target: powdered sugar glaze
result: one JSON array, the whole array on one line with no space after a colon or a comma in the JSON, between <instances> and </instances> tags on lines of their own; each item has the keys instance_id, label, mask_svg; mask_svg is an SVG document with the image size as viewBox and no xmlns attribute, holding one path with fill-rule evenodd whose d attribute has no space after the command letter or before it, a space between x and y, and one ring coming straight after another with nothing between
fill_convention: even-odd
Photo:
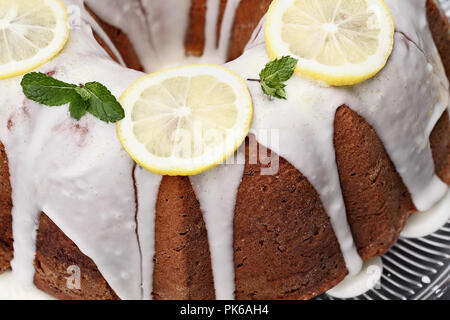
<instances>
[{"instance_id":1,"label":"powdered sugar glaze","mask_svg":"<svg viewBox=\"0 0 450 320\"><path fill-rule=\"evenodd\" d=\"M14 250L13 271L24 285L33 286L35 240L39 214L44 211L66 235L95 263L110 286L121 299L151 299L154 244L154 226L155 206L161 177L138 168L122 148L117 138L114 125L103 123L87 115L79 123L69 117L67 107L47 108L25 99L20 88L21 77L1 81L0 137L8 154L13 192L13 224ZM374 78L353 87L333 88L296 76L289 80L287 88L288 101L273 100L265 97L257 83L248 82L254 104L255 113L252 131L260 143L278 153L303 173L318 191L335 231L350 274L357 274L363 264L356 251L348 224L337 171L333 141L333 127L334 115L338 107L345 104L360 114L374 127L413 198L418 210L427 210L445 194L448 188L435 174L429 141L431 130L448 106L450 88L426 22L425 0L388 0L397 28L394 51L386 67ZM183 46L189 11L189 1L176 1L176 11L171 5L173 1L135 0L86 0L89 6L102 18L125 31L135 45L146 71L152 71L166 66L195 62L224 63L228 46L227 40L239 1L228 1L218 47L216 47L215 29L219 8L219 0L208 0L205 55L200 58L185 58ZM232 222L236 195L243 173L243 165L223 165L190 179L204 215L208 233L217 299L234 299L234 275ZM103 82L117 98L141 73L126 69L113 62L93 38L92 27L101 36L106 37L84 9L82 0L63 0L67 7L74 6L82 13L80 23L71 32L69 43L60 55L40 68L41 72L54 72L56 78L72 83ZM255 78L269 60L266 53L263 33L256 32L244 56L226 65L246 79ZM256 134L262 130L278 130L280 141L276 144ZM227 186L225 196L222 187Z\"/></svg>"},{"instance_id":2,"label":"powdered sugar glaze","mask_svg":"<svg viewBox=\"0 0 450 320\"><path fill-rule=\"evenodd\" d=\"M3 81L0 90L2 99L1 122L1 139L8 154L12 185L14 254L12 268L24 285L32 286L34 270L33 264L38 216L44 211L82 251L94 261L109 284L120 297L127 299L141 299L141 282L140 257L136 232L134 190L131 174L134 164L118 142L114 127L87 117L79 122L72 121L67 115L67 108L45 108L25 98L21 92L20 77ZM83 13L79 26L72 30L70 40L61 54L37 70L43 72L52 72L56 78L72 83L84 83L88 81L99 81L105 83L114 95L119 96L130 83L142 75L137 72L124 69L115 63L101 50L93 37L90 25L83 19L87 16ZM75 5L82 9L82 1L65 1L66 6ZM122 77L113 77L119 73Z\"/></svg>"}]
</instances>

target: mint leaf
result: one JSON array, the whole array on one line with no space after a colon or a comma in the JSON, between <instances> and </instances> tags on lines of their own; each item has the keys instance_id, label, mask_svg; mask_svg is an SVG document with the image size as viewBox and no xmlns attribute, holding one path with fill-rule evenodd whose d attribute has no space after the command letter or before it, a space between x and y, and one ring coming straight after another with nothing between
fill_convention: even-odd
<instances>
[{"instance_id":1,"label":"mint leaf","mask_svg":"<svg viewBox=\"0 0 450 320\"><path fill-rule=\"evenodd\" d=\"M267 95L272 96L276 96L275 95L277 91L277 89L271 87L264 82L262 80L261 84L261 88L262 86L263 92Z\"/></svg>"},{"instance_id":2,"label":"mint leaf","mask_svg":"<svg viewBox=\"0 0 450 320\"><path fill-rule=\"evenodd\" d=\"M97 82L91 82L85 84L85 89L87 89L91 95L88 100L89 106L87 110L90 113L101 120L107 122L116 122L123 119L125 115L124 111L121 105L105 86Z\"/></svg>"},{"instance_id":3,"label":"mint leaf","mask_svg":"<svg viewBox=\"0 0 450 320\"><path fill-rule=\"evenodd\" d=\"M289 56L284 56L283 58L277 59L266 64L265 68L261 71L260 76L261 80L267 81L276 80L274 81L284 82L290 79L294 72L296 65L297 67L298 60Z\"/></svg>"},{"instance_id":4,"label":"mint leaf","mask_svg":"<svg viewBox=\"0 0 450 320\"><path fill-rule=\"evenodd\" d=\"M266 95L281 99L286 99L285 84L283 83L291 78L298 63L298 59L293 58L289 56L284 56L283 58L277 59L266 64L265 68L260 72L260 80L261 86L263 91Z\"/></svg>"},{"instance_id":5,"label":"mint leaf","mask_svg":"<svg viewBox=\"0 0 450 320\"><path fill-rule=\"evenodd\" d=\"M81 97L84 101L88 101L91 96L91 94L88 90L83 87L79 87L75 88L75 90Z\"/></svg>"},{"instance_id":6,"label":"mint leaf","mask_svg":"<svg viewBox=\"0 0 450 320\"><path fill-rule=\"evenodd\" d=\"M43 73L34 72L25 75L21 82L22 89L26 97L41 104L49 106L60 106L69 103L69 110L71 117L79 120L88 112L103 121L108 122L115 122L124 118L124 111L121 105L105 86L97 82L91 82L79 86L63 82Z\"/></svg>"},{"instance_id":7,"label":"mint leaf","mask_svg":"<svg viewBox=\"0 0 450 320\"><path fill-rule=\"evenodd\" d=\"M77 86L57 80L42 73L33 72L25 75L22 80L21 83L25 96L31 100L49 106L58 106L66 104L72 101L77 95L73 89Z\"/></svg>"},{"instance_id":8,"label":"mint leaf","mask_svg":"<svg viewBox=\"0 0 450 320\"><path fill-rule=\"evenodd\" d=\"M86 113L89 106L88 102L84 100L80 95L73 100L72 101L69 106L69 110L71 117L77 119L75 120L80 120Z\"/></svg>"},{"instance_id":9,"label":"mint leaf","mask_svg":"<svg viewBox=\"0 0 450 320\"><path fill-rule=\"evenodd\" d=\"M281 99L285 99L286 101L287 97L284 87L282 88L280 88L276 90L275 97Z\"/></svg>"}]
</instances>

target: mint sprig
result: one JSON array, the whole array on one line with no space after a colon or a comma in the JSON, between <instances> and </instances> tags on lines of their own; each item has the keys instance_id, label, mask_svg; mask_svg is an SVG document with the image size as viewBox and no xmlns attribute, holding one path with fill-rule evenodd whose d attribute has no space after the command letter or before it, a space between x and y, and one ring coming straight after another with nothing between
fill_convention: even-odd
<instances>
[{"instance_id":1,"label":"mint sprig","mask_svg":"<svg viewBox=\"0 0 450 320\"><path fill-rule=\"evenodd\" d=\"M105 122L116 122L124 118L125 115L122 106L105 86L97 82L89 82L83 85L76 85L63 82L43 73L34 72L25 75L21 82L22 89L26 97L41 104L49 106L60 106L69 103L69 110L71 117L79 120L88 112L94 116Z\"/></svg>"},{"instance_id":2,"label":"mint sprig","mask_svg":"<svg viewBox=\"0 0 450 320\"><path fill-rule=\"evenodd\" d=\"M285 82L291 78L298 63L298 59L293 58L289 56L284 56L283 58L277 59L266 64L265 68L260 72L260 81L261 87L264 93L269 96L272 96L279 99L286 99Z\"/></svg>"}]
</instances>

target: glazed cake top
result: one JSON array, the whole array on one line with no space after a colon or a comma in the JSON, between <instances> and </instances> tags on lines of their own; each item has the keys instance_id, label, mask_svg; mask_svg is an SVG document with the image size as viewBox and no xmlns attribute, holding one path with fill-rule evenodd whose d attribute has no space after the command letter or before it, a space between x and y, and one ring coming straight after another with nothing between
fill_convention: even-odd
<instances>
[{"instance_id":1,"label":"glazed cake top","mask_svg":"<svg viewBox=\"0 0 450 320\"><path fill-rule=\"evenodd\" d=\"M20 87L21 76L1 81L0 139L4 144L8 155L13 195L14 271L25 284L32 285L34 270L33 262L38 215L43 211L93 261L118 296L123 299L150 299L152 290L152 270L154 247L154 223L155 205L161 177L136 167L117 139L114 125L103 123L89 116L77 122L69 117L67 107L54 109L41 106L25 98ZM337 171L333 139L333 123L336 109L345 104L365 118L378 134L419 210L427 210L445 194L448 188L435 174L429 139L432 129L449 104L449 85L427 24L425 0L387 0L396 24L394 50L386 67L375 78L351 87L331 87L297 76L287 82L288 101L273 100L264 95L257 83L247 82L253 98L255 112L252 131L258 142L287 160L307 177L319 194L333 226L350 273L358 273L362 263L354 245L347 219ZM133 1L88 1L88 5L104 19L127 32L148 72L168 65L194 62L192 57L184 61L184 28L173 28L173 23L185 27L189 8L180 7L174 11L170 1L144 0L145 12ZM236 159L190 179L196 195L200 202L208 232L217 299L234 298L233 218L236 195L243 174L242 149ZM82 0L63 0L75 21L68 44L59 56L37 70L41 72L52 72L55 78L71 83L102 82L117 98L135 80L144 74L120 66L110 59L93 37L92 27L101 35L99 27L84 9ZM265 48L262 21L243 56L225 65L246 79L257 79L260 71L269 60ZM199 60L214 63L225 63L228 36L238 1L228 1L219 48L215 48L215 34L207 31L205 55ZM219 1L209 0L206 30L215 30Z\"/></svg>"}]
</instances>

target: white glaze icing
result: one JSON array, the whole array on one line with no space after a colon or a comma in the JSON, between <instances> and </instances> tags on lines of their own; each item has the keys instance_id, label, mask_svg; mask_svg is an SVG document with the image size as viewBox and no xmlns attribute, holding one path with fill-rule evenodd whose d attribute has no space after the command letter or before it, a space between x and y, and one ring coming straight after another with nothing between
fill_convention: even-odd
<instances>
[{"instance_id":1,"label":"white glaze icing","mask_svg":"<svg viewBox=\"0 0 450 320\"><path fill-rule=\"evenodd\" d=\"M450 218L450 192L447 192L446 196L442 199L433 207L429 210L424 212L418 212L411 215L408 220L404 228L401 233L401 237L408 238L418 238L426 236L435 232L445 225Z\"/></svg>"},{"instance_id":2,"label":"white glaze icing","mask_svg":"<svg viewBox=\"0 0 450 320\"><path fill-rule=\"evenodd\" d=\"M375 257L365 262L360 272L353 276L348 276L341 282L338 285L327 291L327 294L333 297L343 299L354 297L361 295L372 289L376 288L380 284L380 280L382 275L383 267L382 259L379 257Z\"/></svg>"},{"instance_id":3,"label":"white glaze icing","mask_svg":"<svg viewBox=\"0 0 450 320\"><path fill-rule=\"evenodd\" d=\"M119 26L121 30L127 34L133 44L143 66L148 70L153 69L159 62L159 58L156 54L155 50L151 41L151 33L148 32L149 27L147 22L147 18L143 12L140 0L129 0L125 1L117 0L85 0L84 2L102 19L112 25ZM156 30L164 33L168 32L171 36L161 41L175 41L171 38L180 35L174 33L179 32L185 28L187 22L178 16L178 12L184 12L187 1L181 1L179 5L180 10L173 10L173 13L177 16L178 20L175 25L180 28L162 29L157 25L153 26ZM174 0L166 1L168 9L171 5L175 5ZM161 42L161 47L166 47L167 43ZM173 47L174 53L179 52L176 47ZM161 3L161 1L157 1L154 3ZM164 12L159 13L164 15ZM166 13L166 16L171 16Z\"/></svg>"},{"instance_id":4,"label":"white glaze icing","mask_svg":"<svg viewBox=\"0 0 450 320\"><path fill-rule=\"evenodd\" d=\"M55 298L47 294L33 286L24 286L21 282L17 280L15 274L11 271L7 271L0 275L0 300L54 300Z\"/></svg>"},{"instance_id":5,"label":"white glaze icing","mask_svg":"<svg viewBox=\"0 0 450 320\"><path fill-rule=\"evenodd\" d=\"M234 210L237 193L237 190L241 182L244 170L244 164L235 163L220 165L202 174L190 177L193 189L199 201L208 233L208 238L210 250L216 296L217 300L227 300L234 299L234 291L235 287L234 276L233 235L233 226ZM224 186L229 189L233 192L224 192ZM241 149L240 153L243 154Z\"/></svg>"},{"instance_id":6,"label":"white glaze icing","mask_svg":"<svg viewBox=\"0 0 450 320\"><path fill-rule=\"evenodd\" d=\"M33 277L34 240L40 211L44 211L84 253L94 261L102 274L116 293L123 299L141 299L141 284L140 257L136 232L134 190L132 176L133 162L122 148L116 136L115 127L98 121L89 116L78 123L68 117L68 108L44 108L24 98L19 84L21 77L4 80L0 89L2 98L1 123L1 139L8 153L14 204L13 215L14 259L11 266L19 279L26 285L31 285ZM88 81L101 81L118 97L129 84L142 74L124 69L112 61L99 47L86 20L82 19L79 28L72 30L70 40L61 54L37 70L44 72L55 71L56 78L73 83L84 83ZM81 5L80 1L65 1L66 5ZM7 123L9 119L12 124L9 129ZM121 73L119 78L110 76Z\"/></svg>"},{"instance_id":7,"label":"white glaze icing","mask_svg":"<svg viewBox=\"0 0 450 320\"><path fill-rule=\"evenodd\" d=\"M93 30L101 39L105 44L110 49L113 54L118 60L118 61L122 66L126 67L126 64L122 56L117 48L109 37L103 29L97 22L90 14L86 14L86 13L83 7L84 14L85 13L84 17Z\"/></svg>"},{"instance_id":8,"label":"white glaze icing","mask_svg":"<svg viewBox=\"0 0 450 320\"><path fill-rule=\"evenodd\" d=\"M102 19L119 28L129 35L130 39L134 46L142 64L147 72L178 65L194 63L210 63L221 64L226 62L229 42L227 36L220 36L217 40L217 24L220 6L220 1L214 0L207 0L207 9L205 31L205 44L204 53L201 57L185 56L184 42L189 19L190 1L168 0L161 1L147 0L85 0L86 4ZM228 0L221 25L220 35L230 35L236 10L241 0Z\"/></svg>"},{"instance_id":9,"label":"white glaze icing","mask_svg":"<svg viewBox=\"0 0 450 320\"><path fill-rule=\"evenodd\" d=\"M153 259L155 251L155 216L157 196L162 177L151 173L138 166L136 166L134 173L135 183L137 194L138 211L137 212L138 230L142 259L142 277L143 299L148 300L152 300L153 280L153 270L154 266Z\"/></svg>"},{"instance_id":10,"label":"white glaze icing","mask_svg":"<svg viewBox=\"0 0 450 320\"><path fill-rule=\"evenodd\" d=\"M122 299L151 298L154 243L154 219L155 203L161 177L147 173L138 167L133 173L134 164L120 146L113 125L106 125L87 115L79 124L69 118L67 107L53 109L37 106L23 97L19 84L20 77L2 81L0 92L3 108L0 114L1 129L0 137L8 153L13 191L14 274L29 286L33 276L34 241L38 214L43 211L96 263L101 273ZM363 265L356 251L346 218L333 147L333 122L336 109L344 103L363 116L376 130L419 209L427 210L448 190L435 174L429 143L431 130L448 105L448 82L426 23L425 0L401 1L387 0L397 26L395 48L387 66L375 78L353 87L332 88L295 76L287 82L288 101L271 100L263 95L257 83L248 83L254 102L255 115L252 130L261 144L272 149L290 162L305 175L318 191L335 231L350 273L355 276ZM208 0L205 55L201 58L185 57L183 46L189 11L189 1L115 0L85 0L101 18L127 32L145 68L149 71L172 65L198 62L223 63L228 49L228 37L221 36L216 49L216 22L219 8L217 0ZM232 218L237 189L243 173L243 165L223 165L191 179L203 212L208 231L217 299L233 299L234 277L232 242ZM93 39L90 25L103 38L104 34L83 9L80 27L72 30L69 43L59 56L37 71L56 71L55 77L64 81L82 83L93 80L102 82L118 97L140 73L122 68L112 62ZM269 60L265 48L262 20L244 56L227 65L245 78L257 78L259 72ZM228 1L220 34L229 35L238 1ZM275 129L281 137L278 144L256 133ZM81 7L82 0L64 0L65 4ZM7 130L7 121L13 116L13 130ZM135 184L137 191L137 209L134 197ZM223 192L224 180L228 192Z\"/></svg>"}]
</instances>

